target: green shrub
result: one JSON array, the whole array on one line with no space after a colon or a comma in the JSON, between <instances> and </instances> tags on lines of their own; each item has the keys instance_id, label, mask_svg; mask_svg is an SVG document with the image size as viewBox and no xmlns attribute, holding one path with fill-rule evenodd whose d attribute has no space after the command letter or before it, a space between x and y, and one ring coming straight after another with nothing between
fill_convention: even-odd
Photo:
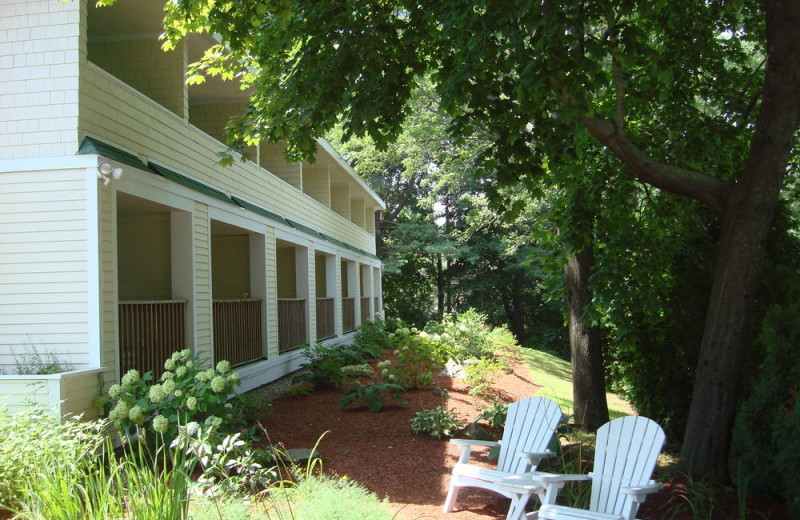
<instances>
[{"instance_id":1,"label":"green shrub","mask_svg":"<svg viewBox=\"0 0 800 520\"><path fill-rule=\"evenodd\" d=\"M786 501L793 516L800 517L800 494L796 493L800 485L800 444L797 440L800 436L800 408L797 404L797 395L800 389L800 302L782 307L774 306L765 317L757 343L764 347L766 354L762 364L758 369L756 382L750 394L743 399L735 424L733 435L733 448L739 459L740 474L737 479L760 497L771 498L779 497Z\"/></svg>"},{"instance_id":2,"label":"green shrub","mask_svg":"<svg viewBox=\"0 0 800 520\"><path fill-rule=\"evenodd\" d=\"M296 518L304 520L391 520L395 517L390 513L384 500L379 500L377 496L359 484L346 478L336 478L324 476L308 476L300 480L295 488L286 489L286 497L291 503L291 515L287 518ZM277 501L281 500L282 492L272 494L272 500Z\"/></svg>"},{"instance_id":3,"label":"green shrub","mask_svg":"<svg viewBox=\"0 0 800 520\"><path fill-rule=\"evenodd\" d=\"M450 316L446 316L442 324L446 333L452 340L453 348L452 357L457 360L475 359L493 356L495 349L490 337L490 329L486 324L486 316L477 312L473 309L469 309L459 314L454 318Z\"/></svg>"},{"instance_id":4,"label":"green shrub","mask_svg":"<svg viewBox=\"0 0 800 520\"><path fill-rule=\"evenodd\" d=\"M401 386L396 384L384 383L376 383L372 381L366 384L362 384L356 380L356 384L347 389L344 397L339 400L343 409L355 402L362 402L371 412L376 412L381 410L384 404L383 400L388 397L402 404L408 402L401 396L406 390Z\"/></svg>"},{"instance_id":5,"label":"green shrub","mask_svg":"<svg viewBox=\"0 0 800 520\"><path fill-rule=\"evenodd\" d=\"M474 363L469 363L464 365L464 369L465 375L464 379L469 388L468 393L472 396L482 395L492 389L497 373L507 367L502 362L494 358L482 358Z\"/></svg>"},{"instance_id":6,"label":"green shrub","mask_svg":"<svg viewBox=\"0 0 800 520\"><path fill-rule=\"evenodd\" d=\"M417 412L411 421L411 430L415 433L425 433L437 439L450 436L463 428L463 424L456 413L448 410L442 406L431 409L425 409Z\"/></svg>"},{"instance_id":7,"label":"green shrub","mask_svg":"<svg viewBox=\"0 0 800 520\"><path fill-rule=\"evenodd\" d=\"M368 321L360 326L357 331L354 341L353 348L367 356L374 358L381 356L389 346L388 335L384 322L380 320Z\"/></svg>"},{"instance_id":8,"label":"green shrub","mask_svg":"<svg viewBox=\"0 0 800 520\"><path fill-rule=\"evenodd\" d=\"M294 383L310 383L315 389L336 388L343 382L346 376L342 372L342 367L352 365L364 364L369 359L365 355L348 346L339 345L325 346L319 345L304 347L304 354L309 361L301 366L305 371L292 379Z\"/></svg>"},{"instance_id":9,"label":"green shrub","mask_svg":"<svg viewBox=\"0 0 800 520\"><path fill-rule=\"evenodd\" d=\"M34 475L44 466L43 461L58 461L56 465L69 469L78 469L88 463L94 463L94 454L103 441L104 423L83 422L75 418L67 419L62 423L49 413L38 410L24 410L13 414L0 407L0 504L17 507L25 497L30 475Z\"/></svg>"},{"instance_id":10,"label":"green shrub","mask_svg":"<svg viewBox=\"0 0 800 520\"><path fill-rule=\"evenodd\" d=\"M108 416L115 428L125 437L140 432L156 433L168 445L177 435L179 425L202 421L206 427L212 427L223 434L243 426L234 422L233 406L228 401L234 393L233 387L239 384L238 374L231 371L230 362L220 361L215 368L201 368L201 364L188 349L173 354L164 364L165 371L159 383L149 384L152 379L150 371L141 377L137 370L131 370L123 376L120 384L113 385L109 390L112 406Z\"/></svg>"},{"instance_id":11,"label":"green shrub","mask_svg":"<svg viewBox=\"0 0 800 520\"><path fill-rule=\"evenodd\" d=\"M433 384L433 378L434 372L442 368L447 358L448 349L445 342L439 334L429 334L424 331L420 332L416 329L401 328L389 335L390 340L395 347L394 353L395 361L385 360L377 364L384 379L407 389L418 388L431 388Z\"/></svg>"}]
</instances>

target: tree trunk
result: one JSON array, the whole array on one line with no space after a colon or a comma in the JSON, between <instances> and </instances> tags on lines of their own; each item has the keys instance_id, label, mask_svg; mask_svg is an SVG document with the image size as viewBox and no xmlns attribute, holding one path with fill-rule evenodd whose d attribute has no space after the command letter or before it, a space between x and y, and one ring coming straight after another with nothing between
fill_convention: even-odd
<instances>
[{"instance_id":1,"label":"tree trunk","mask_svg":"<svg viewBox=\"0 0 800 520\"><path fill-rule=\"evenodd\" d=\"M717 261L681 456L680 465L683 471L724 481L729 480L728 461L732 426L735 415L744 356L749 342L752 312L762 273L766 243L773 215L779 201L779 193L800 116L800 2L778 1L767 2L767 40L768 58L762 104L748 158L740 180L729 193L722 215L722 231Z\"/></svg>"},{"instance_id":2,"label":"tree trunk","mask_svg":"<svg viewBox=\"0 0 800 520\"><path fill-rule=\"evenodd\" d=\"M586 310L591 303L592 296L589 287L589 276L594 265L593 248L589 245L567 260L565 268L566 294L569 323L570 347L572 364L573 394L573 407L577 422L590 430L595 430L609 420L605 389L600 328L589 324L585 321Z\"/></svg>"}]
</instances>

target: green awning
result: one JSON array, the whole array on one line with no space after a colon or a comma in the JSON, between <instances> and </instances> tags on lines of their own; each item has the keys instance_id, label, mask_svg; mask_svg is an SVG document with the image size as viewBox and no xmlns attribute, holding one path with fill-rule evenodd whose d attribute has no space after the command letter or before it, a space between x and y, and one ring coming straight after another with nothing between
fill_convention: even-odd
<instances>
[{"instance_id":1,"label":"green awning","mask_svg":"<svg viewBox=\"0 0 800 520\"><path fill-rule=\"evenodd\" d=\"M323 235L315 230L309 227L287 218L286 221L293 227L298 230L306 233L316 238L325 239Z\"/></svg>"},{"instance_id":2,"label":"green awning","mask_svg":"<svg viewBox=\"0 0 800 520\"><path fill-rule=\"evenodd\" d=\"M232 196L233 201L237 204L246 209L250 211L270 219L283 224L288 224L287 220L277 214L259 206L248 202L241 199L236 196Z\"/></svg>"},{"instance_id":3,"label":"green awning","mask_svg":"<svg viewBox=\"0 0 800 520\"><path fill-rule=\"evenodd\" d=\"M340 247L347 248L347 245L343 242L328 235L324 233L321 233L322 237L333 244L336 245Z\"/></svg>"},{"instance_id":4,"label":"green awning","mask_svg":"<svg viewBox=\"0 0 800 520\"><path fill-rule=\"evenodd\" d=\"M90 137L85 137L78 150L78 155L99 155L107 158L136 168L142 170L147 171L150 169L136 156Z\"/></svg>"},{"instance_id":5,"label":"green awning","mask_svg":"<svg viewBox=\"0 0 800 520\"><path fill-rule=\"evenodd\" d=\"M227 194L222 191L173 171L165 167L152 163L149 163L150 169L169 180L219 200L233 204L233 200Z\"/></svg>"}]
</instances>

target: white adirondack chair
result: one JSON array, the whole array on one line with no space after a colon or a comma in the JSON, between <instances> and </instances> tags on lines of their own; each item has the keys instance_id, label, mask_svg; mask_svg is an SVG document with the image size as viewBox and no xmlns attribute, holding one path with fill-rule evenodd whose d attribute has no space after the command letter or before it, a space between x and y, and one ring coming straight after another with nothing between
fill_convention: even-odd
<instances>
[{"instance_id":1,"label":"white adirondack chair","mask_svg":"<svg viewBox=\"0 0 800 520\"><path fill-rule=\"evenodd\" d=\"M521 518L528 499L535 491L499 484L503 479L533 471L542 459L554 455L547 447L554 435L557 427L562 418L562 411L554 401L541 397L531 397L509 404L502 440L498 441L484 441L465 439L451 439L451 443L458 445L461 449L459 460L452 472L449 490L443 509L445 513L452 511L462 487L473 487L491 490L512 499L507 519L514 520ZM472 446L500 446L497 469L493 469L469 464Z\"/></svg>"},{"instance_id":2,"label":"white adirondack chair","mask_svg":"<svg viewBox=\"0 0 800 520\"><path fill-rule=\"evenodd\" d=\"M639 507L648 494L661 489L661 485L651 479L657 459L665 441L665 434L658 424L645 417L629 416L610 421L598 429L593 472L588 475L549 475L540 473L531 477L532 481L542 484L543 490L538 493L544 505L536 512L527 515L527 520L634 520ZM584 510L555 504L558 489L562 488L567 481L591 480L592 486L589 510Z\"/></svg>"}]
</instances>

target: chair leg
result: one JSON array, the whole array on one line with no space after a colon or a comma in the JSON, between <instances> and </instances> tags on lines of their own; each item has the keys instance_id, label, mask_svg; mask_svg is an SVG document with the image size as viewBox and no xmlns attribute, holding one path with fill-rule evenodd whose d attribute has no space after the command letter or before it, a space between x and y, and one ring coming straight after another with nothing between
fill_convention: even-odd
<instances>
[{"instance_id":1,"label":"chair leg","mask_svg":"<svg viewBox=\"0 0 800 520\"><path fill-rule=\"evenodd\" d=\"M448 513L452 511L454 506L456 502L461 488L456 486L450 485L448 493L443 508L443 513Z\"/></svg>"},{"instance_id":2,"label":"chair leg","mask_svg":"<svg viewBox=\"0 0 800 520\"><path fill-rule=\"evenodd\" d=\"M525 520L525 509L530 497L528 494L515 494L511 499L511 503L505 520Z\"/></svg>"}]
</instances>

